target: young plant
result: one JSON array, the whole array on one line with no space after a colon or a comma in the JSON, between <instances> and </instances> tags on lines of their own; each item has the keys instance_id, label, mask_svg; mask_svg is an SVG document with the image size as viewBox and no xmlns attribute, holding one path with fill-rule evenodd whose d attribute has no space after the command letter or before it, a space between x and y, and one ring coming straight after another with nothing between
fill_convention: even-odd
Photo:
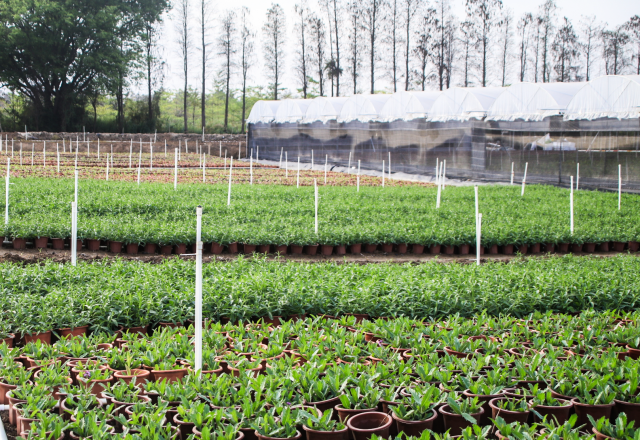
<instances>
[{"instance_id":1,"label":"young plant","mask_svg":"<svg viewBox=\"0 0 640 440\"><path fill-rule=\"evenodd\" d=\"M303 410L299 414L306 419L305 425L311 429L317 431L333 432L334 431L341 431L345 429L346 425L338 421L332 419L333 413L333 409L328 409L319 417L315 414L311 414Z\"/></svg>"},{"instance_id":2,"label":"young plant","mask_svg":"<svg viewBox=\"0 0 640 440\"><path fill-rule=\"evenodd\" d=\"M464 399L460 401L455 401L450 395L447 399L447 404L451 409L453 413L462 416L464 419L473 424L477 424L477 420L471 414L476 414L480 412L482 405L479 401L477 397Z\"/></svg>"},{"instance_id":3,"label":"young plant","mask_svg":"<svg viewBox=\"0 0 640 440\"><path fill-rule=\"evenodd\" d=\"M442 392L434 386L431 386L419 393L412 389L409 389L410 397L405 398L397 405L390 406L391 409L398 418L409 421L421 421L426 420L432 417L434 413L434 409L436 405L444 401Z\"/></svg>"},{"instance_id":4,"label":"young plant","mask_svg":"<svg viewBox=\"0 0 640 440\"><path fill-rule=\"evenodd\" d=\"M636 429L634 426L634 421L628 421L627 415L623 412L618 415L615 424L611 424L605 417L603 417L596 421L590 414L588 418L591 423L598 432L608 437L621 440L632 439L636 440L640 438L640 429Z\"/></svg>"}]
</instances>

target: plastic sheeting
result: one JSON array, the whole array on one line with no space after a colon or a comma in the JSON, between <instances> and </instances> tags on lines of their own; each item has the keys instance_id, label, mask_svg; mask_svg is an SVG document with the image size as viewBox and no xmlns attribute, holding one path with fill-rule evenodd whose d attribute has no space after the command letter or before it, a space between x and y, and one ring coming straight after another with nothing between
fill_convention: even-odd
<instances>
[{"instance_id":1,"label":"plastic sheeting","mask_svg":"<svg viewBox=\"0 0 640 440\"><path fill-rule=\"evenodd\" d=\"M591 120L605 118L627 119L640 117L640 75L628 76L606 76L598 78L587 83L574 97L569 104L565 116L565 120Z\"/></svg>"},{"instance_id":2,"label":"plastic sheeting","mask_svg":"<svg viewBox=\"0 0 640 440\"><path fill-rule=\"evenodd\" d=\"M380 112L378 120L382 122L392 122L398 120L402 120L407 121L422 118L428 118L432 107L435 101L443 92L437 91L414 92L412 91L401 91L392 95Z\"/></svg>"},{"instance_id":3,"label":"plastic sheeting","mask_svg":"<svg viewBox=\"0 0 640 440\"><path fill-rule=\"evenodd\" d=\"M344 104L348 98L344 97L318 97L313 99L307 109L306 114L302 122L305 123L321 122L325 123L332 120L337 120Z\"/></svg>"},{"instance_id":4,"label":"plastic sheeting","mask_svg":"<svg viewBox=\"0 0 640 440\"><path fill-rule=\"evenodd\" d=\"M455 87L442 92L441 96L437 98L432 107L430 120L438 122L455 121L464 121L475 118L482 119L486 116L487 111L497 98L505 89L501 87L469 88Z\"/></svg>"},{"instance_id":5,"label":"plastic sheeting","mask_svg":"<svg viewBox=\"0 0 640 440\"><path fill-rule=\"evenodd\" d=\"M297 99L284 99L278 108L273 122L278 123L293 123L301 121L305 117L307 110L311 103L311 100Z\"/></svg>"},{"instance_id":6,"label":"plastic sheeting","mask_svg":"<svg viewBox=\"0 0 640 440\"><path fill-rule=\"evenodd\" d=\"M253 107L247 120L248 124L264 123L268 123L272 122L275 118L277 111L282 101L268 101L260 100L255 103Z\"/></svg>"},{"instance_id":7,"label":"plastic sheeting","mask_svg":"<svg viewBox=\"0 0 640 440\"><path fill-rule=\"evenodd\" d=\"M348 98L344 103L337 121L342 123L355 121L366 122L374 121L378 120L381 111L384 106L391 97L392 95L378 94L380 95L355 95Z\"/></svg>"},{"instance_id":8,"label":"plastic sheeting","mask_svg":"<svg viewBox=\"0 0 640 440\"><path fill-rule=\"evenodd\" d=\"M522 120L527 121L541 121L546 117L563 114L574 96L584 87L586 83L517 83L506 88L496 99L487 112L487 120L506 121Z\"/></svg>"}]
</instances>

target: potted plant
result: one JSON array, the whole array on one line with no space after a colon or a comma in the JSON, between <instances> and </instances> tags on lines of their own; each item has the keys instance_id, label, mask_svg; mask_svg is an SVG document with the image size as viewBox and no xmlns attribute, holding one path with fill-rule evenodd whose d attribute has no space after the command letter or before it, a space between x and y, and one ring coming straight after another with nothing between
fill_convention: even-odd
<instances>
[{"instance_id":1,"label":"potted plant","mask_svg":"<svg viewBox=\"0 0 640 440\"><path fill-rule=\"evenodd\" d=\"M64 430L67 429L67 423L63 420L59 414L51 413L40 413L31 423L29 429L20 433L21 440L60 440L64 439Z\"/></svg>"},{"instance_id":2,"label":"potted plant","mask_svg":"<svg viewBox=\"0 0 640 440\"><path fill-rule=\"evenodd\" d=\"M346 425L333 419L333 409L328 409L320 416L305 411L301 411L301 415L306 419L303 428L306 434L307 440L348 440L348 431Z\"/></svg>"},{"instance_id":3,"label":"potted plant","mask_svg":"<svg viewBox=\"0 0 640 440\"><path fill-rule=\"evenodd\" d=\"M526 423L529 417L530 412L530 408L525 399L496 398L489 401L489 405L492 410L492 418L495 419L499 416L503 418L506 423L518 422L522 423Z\"/></svg>"},{"instance_id":4,"label":"potted plant","mask_svg":"<svg viewBox=\"0 0 640 440\"><path fill-rule=\"evenodd\" d=\"M634 421L629 421L625 413L620 413L616 419L615 424L611 424L606 417L602 417L596 421L591 415L588 415L589 421L593 427L592 430L596 436L596 440L617 439L622 440L640 438L640 429L635 428L635 424Z\"/></svg>"},{"instance_id":5,"label":"potted plant","mask_svg":"<svg viewBox=\"0 0 640 440\"><path fill-rule=\"evenodd\" d=\"M283 439L298 439L301 437L301 433L295 429L297 422L291 413L290 408L285 408L276 418L273 413L269 412L266 413L262 416L257 418L251 425L255 432L256 437L260 440Z\"/></svg>"},{"instance_id":6,"label":"potted plant","mask_svg":"<svg viewBox=\"0 0 640 440\"><path fill-rule=\"evenodd\" d=\"M530 409L535 410L534 417L539 421L546 416L547 420L554 420L556 423L561 424L568 420L573 403L572 401L562 399L554 398L550 389L545 391L537 392L529 402Z\"/></svg>"},{"instance_id":7,"label":"potted plant","mask_svg":"<svg viewBox=\"0 0 640 440\"><path fill-rule=\"evenodd\" d=\"M456 401L451 397L447 397L447 405L442 406L439 411L443 416L445 429L449 430L452 435L460 435L463 429L479 423L480 418L484 411L477 397L464 399L460 401Z\"/></svg>"},{"instance_id":8,"label":"potted plant","mask_svg":"<svg viewBox=\"0 0 640 440\"><path fill-rule=\"evenodd\" d=\"M374 411L376 410L382 395L382 392L375 387L373 383L367 386L364 393L362 393L360 387L357 387L346 390L346 392L340 396L339 395L341 404L335 407L338 413L340 419L343 423L350 417L361 413Z\"/></svg>"},{"instance_id":9,"label":"potted plant","mask_svg":"<svg viewBox=\"0 0 640 440\"><path fill-rule=\"evenodd\" d=\"M423 431L428 429L432 429L434 421L438 416L436 409L437 405L443 402L442 393L436 386L431 386L419 394L415 390L409 389L410 396L404 399L396 405L391 406L392 416L396 423L398 432L403 432L408 436L420 436Z\"/></svg>"},{"instance_id":10,"label":"potted plant","mask_svg":"<svg viewBox=\"0 0 640 440\"><path fill-rule=\"evenodd\" d=\"M499 440L508 439L532 439L540 437L539 426L536 424L529 425L528 424L515 421L508 424L502 417L498 416L492 421L496 429L496 436Z\"/></svg>"}]
</instances>

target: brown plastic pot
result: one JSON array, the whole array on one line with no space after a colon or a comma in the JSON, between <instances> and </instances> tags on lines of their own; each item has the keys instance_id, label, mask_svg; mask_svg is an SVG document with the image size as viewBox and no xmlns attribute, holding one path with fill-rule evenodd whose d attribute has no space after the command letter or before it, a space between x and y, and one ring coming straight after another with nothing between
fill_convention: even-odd
<instances>
[{"instance_id":1,"label":"brown plastic pot","mask_svg":"<svg viewBox=\"0 0 640 440\"><path fill-rule=\"evenodd\" d=\"M385 439L389 437L389 429L393 421L392 417L390 415L380 412L365 412L351 417L347 420L346 424L353 436L354 440L369 440L374 434Z\"/></svg>"},{"instance_id":2,"label":"brown plastic pot","mask_svg":"<svg viewBox=\"0 0 640 440\"><path fill-rule=\"evenodd\" d=\"M530 411L513 411L502 409L497 406L498 401L503 400L508 400L501 396L500 398L495 398L489 401L489 405L491 409L492 414L492 418L495 420L498 416L502 417L506 423L511 423L515 422L526 423L529 417Z\"/></svg>"},{"instance_id":3,"label":"brown plastic pot","mask_svg":"<svg viewBox=\"0 0 640 440\"><path fill-rule=\"evenodd\" d=\"M364 247L364 252L367 253L374 253L377 249L377 244L365 244Z\"/></svg>"},{"instance_id":4,"label":"brown plastic pot","mask_svg":"<svg viewBox=\"0 0 640 440\"><path fill-rule=\"evenodd\" d=\"M6 343L8 347L9 348L13 348L14 344L15 335L13 334L9 334L9 337L2 339L1 343Z\"/></svg>"},{"instance_id":5,"label":"brown plastic pot","mask_svg":"<svg viewBox=\"0 0 640 440\"><path fill-rule=\"evenodd\" d=\"M613 251L618 252L623 252L625 249L626 242L613 242Z\"/></svg>"},{"instance_id":6,"label":"brown plastic pot","mask_svg":"<svg viewBox=\"0 0 640 440\"><path fill-rule=\"evenodd\" d=\"M74 329L68 328L59 329L58 332L61 338L70 337L74 337L81 336L86 334L88 329L88 325L84 326L76 327Z\"/></svg>"},{"instance_id":7,"label":"brown plastic pot","mask_svg":"<svg viewBox=\"0 0 640 440\"><path fill-rule=\"evenodd\" d=\"M266 254L268 254L270 251L270 245L258 245L257 249L259 253Z\"/></svg>"},{"instance_id":8,"label":"brown plastic pot","mask_svg":"<svg viewBox=\"0 0 640 440\"><path fill-rule=\"evenodd\" d=\"M12 385L4 383L0 380L0 404L3 405L7 403L6 394L10 391L18 387L16 386L18 385Z\"/></svg>"},{"instance_id":9,"label":"brown plastic pot","mask_svg":"<svg viewBox=\"0 0 640 440\"><path fill-rule=\"evenodd\" d=\"M52 249L57 250L63 250L64 248L64 239L60 238L53 238L51 239L52 243Z\"/></svg>"},{"instance_id":10,"label":"brown plastic pot","mask_svg":"<svg viewBox=\"0 0 640 440\"><path fill-rule=\"evenodd\" d=\"M455 250L455 246L451 246L447 245L448 246L444 246L444 254L449 255L453 255Z\"/></svg>"},{"instance_id":11,"label":"brown plastic pot","mask_svg":"<svg viewBox=\"0 0 640 440\"><path fill-rule=\"evenodd\" d=\"M39 237L35 239L35 247L38 249L42 249L47 248L47 246L49 239L48 237Z\"/></svg>"},{"instance_id":12,"label":"brown plastic pot","mask_svg":"<svg viewBox=\"0 0 640 440\"><path fill-rule=\"evenodd\" d=\"M153 381L159 382L166 379L167 383L178 382L182 380L187 374L187 370L185 367L184 369L168 370L151 370L151 376Z\"/></svg>"},{"instance_id":13,"label":"brown plastic pot","mask_svg":"<svg viewBox=\"0 0 640 440\"><path fill-rule=\"evenodd\" d=\"M626 347L629 353L628 356L629 356L633 359L636 360L640 358L640 349L630 347L629 345L626 345Z\"/></svg>"},{"instance_id":14,"label":"brown plastic pot","mask_svg":"<svg viewBox=\"0 0 640 440\"><path fill-rule=\"evenodd\" d=\"M78 377L78 381L79 385L89 390L91 394L93 394L97 396L101 394L105 389L107 385L113 383L113 376L109 376L107 379L101 380L93 380L85 381Z\"/></svg>"},{"instance_id":15,"label":"brown plastic pot","mask_svg":"<svg viewBox=\"0 0 640 440\"><path fill-rule=\"evenodd\" d=\"M24 343L25 345L31 342L41 341L44 344L50 345L51 343L52 331L46 331L48 332L27 334L23 335Z\"/></svg>"},{"instance_id":16,"label":"brown plastic pot","mask_svg":"<svg viewBox=\"0 0 640 440\"><path fill-rule=\"evenodd\" d=\"M637 252L640 248L640 243L636 241L629 241L628 244L628 250L631 252Z\"/></svg>"},{"instance_id":17,"label":"brown plastic pot","mask_svg":"<svg viewBox=\"0 0 640 440\"><path fill-rule=\"evenodd\" d=\"M171 245L162 245L160 249L160 254L165 255L170 255L172 254L173 246Z\"/></svg>"},{"instance_id":18,"label":"brown plastic pot","mask_svg":"<svg viewBox=\"0 0 640 440\"><path fill-rule=\"evenodd\" d=\"M406 254L407 252L408 247L406 243L396 244L396 249L399 254Z\"/></svg>"},{"instance_id":19,"label":"brown plastic pot","mask_svg":"<svg viewBox=\"0 0 640 440\"><path fill-rule=\"evenodd\" d=\"M541 251L541 244L539 243L535 243L531 245L530 244L529 253L534 254L539 254Z\"/></svg>"},{"instance_id":20,"label":"brown plastic pot","mask_svg":"<svg viewBox=\"0 0 640 440\"><path fill-rule=\"evenodd\" d=\"M195 424L191 422L186 422L182 420L180 414L175 414L172 419L174 426L178 427L180 434L180 438L186 440L189 435L192 434L194 427L195 429Z\"/></svg>"},{"instance_id":21,"label":"brown plastic pot","mask_svg":"<svg viewBox=\"0 0 640 440\"><path fill-rule=\"evenodd\" d=\"M463 416L453 413L448 405L444 405L438 410L443 417L444 425L444 429L449 431L450 435L461 435L462 430L473 425L466 420ZM480 412L470 415L479 422L481 417L484 412L483 408L480 408Z\"/></svg>"},{"instance_id":22,"label":"brown plastic pot","mask_svg":"<svg viewBox=\"0 0 640 440\"><path fill-rule=\"evenodd\" d=\"M609 252L610 250L609 246L609 242L605 242L598 244L597 249L600 252Z\"/></svg>"},{"instance_id":23,"label":"brown plastic pot","mask_svg":"<svg viewBox=\"0 0 640 440\"><path fill-rule=\"evenodd\" d=\"M87 239L87 250L90 251L99 251L100 249L100 240L96 239Z\"/></svg>"},{"instance_id":24,"label":"brown plastic pot","mask_svg":"<svg viewBox=\"0 0 640 440\"><path fill-rule=\"evenodd\" d=\"M228 248L229 252L233 254L237 254L239 251L237 242L233 242L228 244Z\"/></svg>"},{"instance_id":25,"label":"brown plastic pot","mask_svg":"<svg viewBox=\"0 0 640 440\"><path fill-rule=\"evenodd\" d=\"M303 252L303 247L302 245L298 245L292 244L291 247L291 253L297 255L301 255Z\"/></svg>"},{"instance_id":26,"label":"brown plastic pot","mask_svg":"<svg viewBox=\"0 0 640 440\"><path fill-rule=\"evenodd\" d=\"M257 245L250 244L246 244L246 242L243 247L244 247L244 253L246 254L250 254L255 252L257 248Z\"/></svg>"},{"instance_id":27,"label":"brown plastic pot","mask_svg":"<svg viewBox=\"0 0 640 440\"><path fill-rule=\"evenodd\" d=\"M567 243L561 243L557 245L558 247L558 252L561 253L568 253L569 251L569 244Z\"/></svg>"},{"instance_id":28,"label":"brown plastic pot","mask_svg":"<svg viewBox=\"0 0 640 440\"><path fill-rule=\"evenodd\" d=\"M126 246L126 253L132 255L138 254L139 248L139 244L137 243L128 243Z\"/></svg>"},{"instance_id":29,"label":"brown plastic pot","mask_svg":"<svg viewBox=\"0 0 640 440\"><path fill-rule=\"evenodd\" d=\"M222 253L224 249L224 246L218 243L213 242L211 245L211 253L215 255L218 255Z\"/></svg>"},{"instance_id":30,"label":"brown plastic pot","mask_svg":"<svg viewBox=\"0 0 640 440\"><path fill-rule=\"evenodd\" d=\"M347 427L341 430L333 431L319 431L313 430L307 426L303 425L307 440L349 440L349 431Z\"/></svg>"},{"instance_id":31,"label":"brown plastic pot","mask_svg":"<svg viewBox=\"0 0 640 440\"><path fill-rule=\"evenodd\" d=\"M614 439L611 437L609 437L601 433L594 427L593 429L592 427L592 431L595 435L595 440L603 440Z\"/></svg>"},{"instance_id":32,"label":"brown plastic pot","mask_svg":"<svg viewBox=\"0 0 640 440\"><path fill-rule=\"evenodd\" d=\"M548 253L554 253L555 249L555 245L552 243L547 243L543 246L545 246L545 252Z\"/></svg>"},{"instance_id":33,"label":"brown plastic pot","mask_svg":"<svg viewBox=\"0 0 640 440\"><path fill-rule=\"evenodd\" d=\"M463 244L458 247L458 254L463 255L468 255L470 250L470 246L467 244Z\"/></svg>"},{"instance_id":34,"label":"brown plastic pot","mask_svg":"<svg viewBox=\"0 0 640 440\"><path fill-rule=\"evenodd\" d=\"M346 255L346 246L344 245L336 245L335 248L336 255Z\"/></svg>"},{"instance_id":35,"label":"brown plastic pot","mask_svg":"<svg viewBox=\"0 0 640 440\"><path fill-rule=\"evenodd\" d=\"M510 244L508 245L504 245L502 248L502 254L507 255L512 255L514 252L514 245Z\"/></svg>"},{"instance_id":36,"label":"brown plastic pot","mask_svg":"<svg viewBox=\"0 0 640 440\"><path fill-rule=\"evenodd\" d=\"M128 384L132 382L135 378L136 385L140 384L141 385L145 383L146 381L151 379L151 373L149 370L141 369L132 369L131 372L135 374L127 375L126 370L118 371L114 372L114 377L117 381L120 380Z\"/></svg>"},{"instance_id":37,"label":"brown plastic pot","mask_svg":"<svg viewBox=\"0 0 640 440\"><path fill-rule=\"evenodd\" d=\"M304 402L305 405L312 406L316 407L319 410L323 412L329 409L334 409L340 402L340 397L334 397L336 398L328 399L323 401L311 402ZM338 418L338 414L334 410L332 419L337 420Z\"/></svg>"},{"instance_id":38,"label":"brown plastic pot","mask_svg":"<svg viewBox=\"0 0 640 440\"><path fill-rule=\"evenodd\" d=\"M15 427L16 422L16 418L17 418L15 405L21 403L26 403L26 400L17 399L11 396L11 392L8 392L6 396L5 397L5 403L8 403L9 407L9 418L10 424L14 425Z\"/></svg>"},{"instance_id":39,"label":"brown plastic pot","mask_svg":"<svg viewBox=\"0 0 640 440\"><path fill-rule=\"evenodd\" d=\"M309 245L305 246L305 253L308 255L316 255L318 250L319 245L315 244L317 245Z\"/></svg>"},{"instance_id":40,"label":"brown plastic pot","mask_svg":"<svg viewBox=\"0 0 640 440\"><path fill-rule=\"evenodd\" d=\"M351 254L360 254L362 251L362 244L360 243L355 243L357 244L352 244L349 246L349 250Z\"/></svg>"},{"instance_id":41,"label":"brown plastic pot","mask_svg":"<svg viewBox=\"0 0 640 440\"><path fill-rule=\"evenodd\" d=\"M114 241L110 241L109 244L109 248L110 252L117 253L121 253L122 251L122 247L123 243L122 242Z\"/></svg>"},{"instance_id":42,"label":"brown plastic pot","mask_svg":"<svg viewBox=\"0 0 640 440\"><path fill-rule=\"evenodd\" d=\"M177 244L173 247L175 248L175 253L179 255L181 254L185 254L186 252L186 244Z\"/></svg>"},{"instance_id":43,"label":"brown plastic pot","mask_svg":"<svg viewBox=\"0 0 640 440\"><path fill-rule=\"evenodd\" d=\"M22 238L13 238L12 245L13 243L13 249L19 250L24 249L26 249L26 239Z\"/></svg>"},{"instance_id":44,"label":"brown plastic pot","mask_svg":"<svg viewBox=\"0 0 640 440\"><path fill-rule=\"evenodd\" d=\"M143 252L146 254L155 254L157 250L157 244L153 243L145 243Z\"/></svg>"},{"instance_id":45,"label":"brown plastic pot","mask_svg":"<svg viewBox=\"0 0 640 440\"><path fill-rule=\"evenodd\" d=\"M477 395L472 393L465 389L462 394L466 397L472 398L477 397L479 402L482 403L482 409L484 410L480 418L480 425L488 424L490 421L489 419L491 415L491 408L489 404L491 400L503 397L501 394L491 395Z\"/></svg>"},{"instance_id":46,"label":"brown plastic pot","mask_svg":"<svg viewBox=\"0 0 640 440\"><path fill-rule=\"evenodd\" d=\"M614 407L613 417L616 418L619 414L624 412L626 414L628 421L634 421L636 426L640 423L640 403L630 403L615 399L614 402L615 406Z\"/></svg>"},{"instance_id":47,"label":"brown plastic pot","mask_svg":"<svg viewBox=\"0 0 640 440\"><path fill-rule=\"evenodd\" d=\"M574 253L581 253L583 249L583 245L581 244L571 244L571 252Z\"/></svg>"},{"instance_id":48,"label":"brown plastic pot","mask_svg":"<svg viewBox=\"0 0 640 440\"><path fill-rule=\"evenodd\" d=\"M339 404L334 407L335 411L337 411L339 419L342 423L346 423L346 420L351 418L356 415L368 412L375 412L377 408L363 409L346 409L342 407L343 406Z\"/></svg>"},{"instance_id":49,"label":"brown plastic pot","mask_svg":"<svg viewBox=\"0 0 640 440\"><path fill-rule=\"evenodd\" d=\"M420 437L423 431L428 430L426 429L432 430L434 422L438 416L438 412L433 410L433 416L425 420L419 421L410 421L399 419L394 412L391 413L392 417L395 421L397 428L398 433L404 432L406 436L411 436Z\"/></svg>"},{"instance_id":50,"label":"brown plastic pot","mask_svg":"<svg viewBox=\"0 0 640 440\"><path fill-rule=\"evenodd\" d=\"M526 255L528 251L529 246L525 244L523 245L519 245L518 248L518 252L522 255Z\"/></svg>"},{"instance_id":51,"label":"brown plastic pot","mask_svg":"<svg viewBox=\"0 0 640 440\"><path fill-rule=\"evenodd\" d=\"M441 251L441 245L433 245L429 247L429 253L432 254L439 254Z\"/></svg>"},{"instance_id":52,"label":"brown plastic pot","mask_svg":"<svg viewBox=\"0 0 640 440\"><path fill-rule=\"evenodd\" d=\"M596 244L594 243L584 243L583 246L583 252L590 253L594 253L596 248Z\"/></svg>"},{"instance_id":53,"label":"brown plastic pot","mask_svg":"<svg viewBox=\"0 0 640 440\"><path fill-rule=\"evenodd\" d=\"M412 248L412 253L415 254L423 254L424 252L425 246L420 244L414 244L410 247Z\"/></svg>"},{"instance_id":54,"label":"brown plastic pot","mask_svg":"<svg viewBox=\"0 0 640 440\"><path fill-rule=\"evenodd\" d=\"M495 255L499 253L498 249L498 245L495 244L488 247L488 254Z\"/></svg>"},{"instance_id":55,"label":"brown plastic pot","mask_svg":"<svg viewBox=\"0 0 640 440\"><path fill-rule=\"evenodd\" d=\"M382 244L381 247L383 252L385 253L389 253L393 252L393 244Z\"/></svg>"},{"instance_id":56,"label":"brown plastic pot","mask_svg":"<svg viewBox=\"0 0 640 440\"><path fill-rule=\"evenodd\" d=\"M281 255L286 255L288 252L288 246L286 245L277 245L276 248L276 253L280 254Z\"/></svg>"},{"instance_id":57,"label":"brown plastic pot","mask_svg":"<svg viewBox=\"0 0 640 440\"><path fill-rule=\"evenodd\" d=\"M254 433L257 439L262 440L284 440L286 439L268 437L260 435L256 430ZM302 436L300 432L296 430L296 436L288 438L287 440L299 440Z\"/></svg>"},{"instance_id":58,"label":"brown plastic pot","mask_svg":"<svg viewBox=\"0 0 640 440\"><path fill-rule=\"evenodd\" d=\"M578 417L577 426L587 424L587 428L592 428L593 426L586 415L591 415L594 420L598 420L602 417L609 419L616 403L609 404L595 405L584 404L574 401L573 406L575 412Z\"/></svg>"},{"instance_id":59,"label":"brown plastic pot","mask_svg":"<svg viewBox=\"0 0 640 440\"><path fill-rule=\"evenodd\" d=\"M332 255L334 247L333 245L327 245L323 244L322 246L321 244L321 254L327 256Z\"/></svg>"}]
</instances>

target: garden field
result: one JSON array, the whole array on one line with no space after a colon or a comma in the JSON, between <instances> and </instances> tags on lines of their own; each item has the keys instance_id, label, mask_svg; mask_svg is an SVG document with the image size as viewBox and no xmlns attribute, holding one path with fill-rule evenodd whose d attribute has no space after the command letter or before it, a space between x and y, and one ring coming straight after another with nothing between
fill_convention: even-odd
<instances>
[{"instance_id":1,"label":"garden field","mask_svg":"<svg viewBox=\"0 0 640 440\"><path fill-rule=\"evenodd\" d=\"M195 243L196 205L203 205L203 242L228 246L233 244L286 246L327 245L336 251L367 245L418 245L427 249L469 251L469 245L475 245L474 189L470 187L448 187L443 191L440 209L436 209L437 188L423 186L381 187L328 186L319 188L318 233L314 230L314 188L296 186L232 184L230 205L227 206L229 185L179 184L176 191L172 184L119 182L81 179L79 184L78 221L78 237L88 245L91 239L137 245L152 244L160 246ZM570 232L569 190L552 187L532 185L520 196L520 186L485 186L479 188L479 210L482 214L482 245L492 252L514 246L522 252L544 245L548 251L572 244L593 252L600 243L608 248L612 241L635 252L640 240L640 196L622 194L621 210L617 209L618 195L613 193L582 191L575 192L575 232ZM1 235L11 239L33 240L41 236L45 245L49 239L63 239L71 236L71 203L74 196L73 179L14 178L10 187L9 221Z\"/></svg>"}]
</instances>

